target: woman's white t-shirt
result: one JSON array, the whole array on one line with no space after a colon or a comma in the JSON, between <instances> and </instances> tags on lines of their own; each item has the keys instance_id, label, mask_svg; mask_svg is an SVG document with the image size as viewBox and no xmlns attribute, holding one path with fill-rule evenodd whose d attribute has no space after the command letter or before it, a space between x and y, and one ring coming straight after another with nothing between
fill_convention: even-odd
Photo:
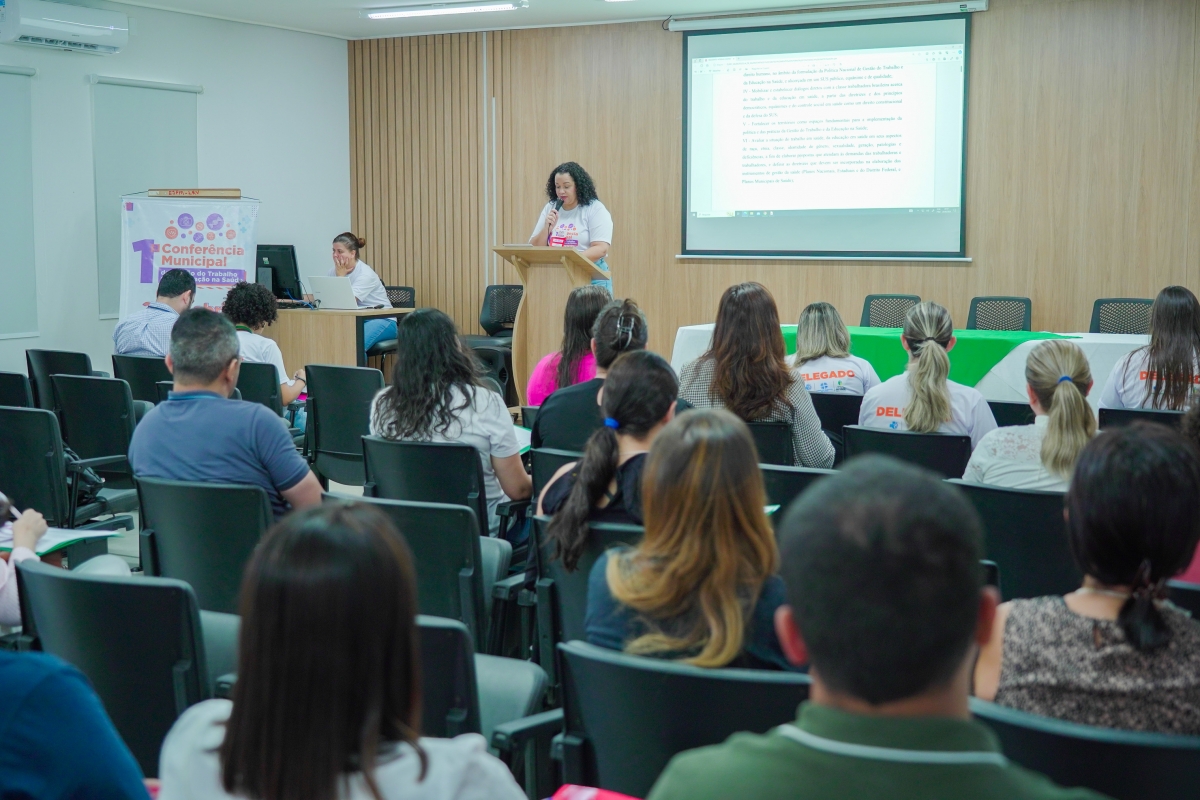
<instances>
[{"instance_id":1,"label":"woman's white t-shirt","mask_svg":"<svg viewBox=\"0 0 1200 800\"><path fill-rule=\"evenodd\" d=\"M358 260L354 269L346 277L350 278L352 290L359 307L370 307L381 306L385 308L392 306L381 280L371 267L361 260ZM327 277L337 277L336 266L327 273Z\"/></svg>"},{"instance_id":2,"label":"woman's white t-shirt","mask_svg":"<svg viewBox=\"0 0 1200 800\"><path fill-rule=\"evenodd\" d=\"M1134 351L1122 358L1115 364L1099 400L1099 408L1128 409L1153 408L1153 398L1148 395L1148 389L1152 387L1154 377L1149 371L1149 349L1144 348ZM1194 373L1193 395L1200 390L1200 363Z\"/></svg>"},{"instance_id":3,"label":"woman's white t-shirt","mask_svg":"<svg viewBox=\"0 0 1200 800\"><path fill-rule=\"evenodd\" d=\"M558 218L554 229L550 234L548 242L537 242L554 246L570 247L582 252L596 242L611 243L613 228L613 222L610 214L601 201L595 199L587 205L577 204L575 208L568 210L564 208L558 211ZM537 225L531 235L531 239L545 230L546 217L553 208L554 203L547 203L540 214Z\"/></svg>"},{"instance_id":4,"label":"woman's white t-shirt","mask_svg":"<svg viewBox=\"0 0 1200 800\"><path fill-rule=\"evenodd\" d=\"M290 386L294 383L286 369L280 348L276 342L268 338L249 331L237 330L241 360L251 363L271 364L275 367L279 382Z\"/></svg>"},{"instance_id":5,"label":"woman's white t-shirt","mask_svg":"<svg viewBox=\"0 0 1200 800\"><path fill-rule=\"evenodd\" d=\"M795 355L788 357L788 362L801 377L808 393L842 393L862 395L881 382L871 364L864 359L852 355L842 358L823 356L808 361L801 365L795 364Z\"/></svg>"},{"instance_id":6,"label":"woman's white t-shirt","mask_svg":"<svg viewBox=\"0 0 1200 800\"><path fill-rule=\"evenodd\" d=\"M866 392L861 406L859 425L873 428L904 431L908 430L903 414L911 396L907 370ZM951 419L940 426L937 432L971 436L972 448L977 447L984 435L998 427L991 410L983 396L976 389L946 380L951 400Z\"/></svg>"},{"instance_id":7,"label":"woman's white t-shirt","mask_svg":"<svg viewBox=\"0 0 1200 800\"><path fill-rule=\"evenodd\" d=\"M435 433L426 441L469 444L479 451L487 500L489 530L496 531L500 525L496 510L501 503L510 500L503 491L491 462L492 457L503 458L519 454L521 449L516 437L513 421L500 395L490 390L476 387L473 392L472 402L456 412L456 416L444 434ZM385 388L376 395L371 407L370 430L373 435L387 437L385 422L379 415L379 399L389 390ZM451 391L451 408L457 408L464 403L462 394L456 386Z\"/></svg>"},{"instance_id":8,"label":"woman's white t-shirt","mask_svg":"<svg viewBox=\"0 0 1200 800\"><path fill-rule=\"evenodd\" d=\"M1066 491L1069 487L1069 479L1055 475L1046 468L1041 459L1041 447L1048 429L1049 416L1037 415L1032 425L1012 426L998 428L985 435L974 450L964 473L963 480L983 484L1021 490Z\"/></svg>"},{"instance_id":9,"label":"woman's white t-shirt","mask_svg":"<svg viewBox=\"0 0 1200 800\"><path fill-rule=\"evenodd\" d=\"M477 734L466 734L450 739L420 738L419 743L427 758L427 769L423 780L419 780L420 760L412 746L402 743L380 756L374 777L383 797L392 800L522 800L525 796L504 764L488 753L485 739ZM174 724L164 741L160 757L160 800L233 800L242 796L225 792L219 753L232 707L232 701L212 698L188 708ZM342 800L374 800L360 772L352 776Z\"/></svg>"}]
</instances>

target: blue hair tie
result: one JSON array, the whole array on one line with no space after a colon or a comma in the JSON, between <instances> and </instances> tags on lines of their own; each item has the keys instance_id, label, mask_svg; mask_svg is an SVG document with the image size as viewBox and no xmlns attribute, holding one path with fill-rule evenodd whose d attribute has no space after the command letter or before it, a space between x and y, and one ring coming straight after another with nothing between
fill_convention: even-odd
<instances>
[{"instance_id":1,"label":"blue hair tie","mask_svg":"<svg viewBox=\"0 0 1200 800\"><path fill-rule=\"evenodd\" d=\"M1074 380L1070 376L1064 375L1059 379L1057 383L1061 383L1066 381L1070 381Z\"/></svg>"},{"instance_id":2,"label":"blue hair tie","mask_svg":"<svg viewBox=\"0 0 1200 800\"><path fill-rule=\"evenodd\" d=\"M608 427L615 430L620 427L620 423L614 418L610 417L605 417L604 424Z\"/></svg>"}]
</instances>

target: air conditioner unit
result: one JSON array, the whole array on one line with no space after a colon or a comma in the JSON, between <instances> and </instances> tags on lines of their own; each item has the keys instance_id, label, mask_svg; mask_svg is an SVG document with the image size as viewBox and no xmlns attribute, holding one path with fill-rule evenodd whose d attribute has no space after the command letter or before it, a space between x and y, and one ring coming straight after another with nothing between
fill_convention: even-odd
<instances>
[{"instance_id":1,"label":"air conditioner unit","mask_svg":"<svg viewBox=\"0 0 1200 800\"><path fill-rule=\"evenodd\" d=\"M0 41L107 55L118 53L129 39L129 19L124 13L39 0L0 0Z\"/></svg>"}]
</instances>

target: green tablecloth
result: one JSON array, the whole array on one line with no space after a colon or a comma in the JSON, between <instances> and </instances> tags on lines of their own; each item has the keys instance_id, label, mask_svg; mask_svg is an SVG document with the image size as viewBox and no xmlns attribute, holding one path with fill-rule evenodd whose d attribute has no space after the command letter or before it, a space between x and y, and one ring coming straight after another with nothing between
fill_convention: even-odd
<instances>
[{"instance_id":1,"label":"green tablecloth","mask_svg":"<svg viewBox=\"0 0 1200 800\"><path fill-rule=\"evenodd\" d=\"M1057 338L1073 338L1049 332L1026 332L955 330L957 342L950 356L951 366L949 379L968 386L974 386L998 363L1016 347L1026 341ZM876 328L848 326L851 337L851 353L871 363L882 381L902 373L907 363L907 354L900 341L901 328ZM787 354L795 353L796 325L781 325Z\"/></svg>"}]
</instances>

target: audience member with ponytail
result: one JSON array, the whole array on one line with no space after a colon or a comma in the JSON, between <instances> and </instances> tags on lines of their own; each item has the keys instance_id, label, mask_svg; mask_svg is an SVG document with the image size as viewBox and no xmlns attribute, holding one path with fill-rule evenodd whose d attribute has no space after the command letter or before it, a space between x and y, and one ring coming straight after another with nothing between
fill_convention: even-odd
<instances>
[{"instance_id":1,"label":"audience member with ponytail","mask_svg":"<svg viewBox=\"0 0 1200 800\"><path fill-rule=\"evenodd\" d=\"M1097 435L1080 453L1066 501L1068 539L1084 578L1082 587L1069 595L1016 600L1000 605L989 643L983 649L974 672L977 696L1029 712L1096 726L1200 736L1200 623L1165 600L1165 583L1188 566L1200 540L1200 454L1190 442L1165 426L1137 423Z\"/></svg>"},{"instance_id":2,"label":"audience member with ponytail","mask_svg":"<svg viewBox=\"0 0 1200 800\"><path fill-rule=\"evenodd\" d=\"M563 336L560 349L541 358L532 370L527 386L526 401L533 406L539 406L556 390L590 380L595 376L596 364L590 345L594 324L600 312L612 298L608 289L600 284L575 288L570 294L564 311Z\"/></svg>"},{"instance_id":3,"label":"audience member with ponytail","mask_svg":"<svg viewBox=\"0 0 1200 800\"><path fill-rule=\"evenodd\" d=\"M611 300L596 317L590 333L590 352L594 357L595 377L555 391L541 403L532 426L531 443L533 447L575 451L583 451L593 431L603 426L598 395L610 367L622 353L645 349L648 336L647 322L634 299Z\"/></svg>"},{"instance_id":4,"label":"audience member with ponytail","mask_svg":"<svg viewBox=\"0 0 1200 800\"><path fill-rule=\"evenodd\" d=\"M970 436L973 448L978 446L983 437L998 426L985 399L976 389L948 380L950 367L949 352L956 344L951 316L942 305L928 301L915 305L907 314L901 336L902 345L909 354L908 366L904 372L867 391L861 406L859 424L868 427L925 433L937 432Z\"/></svg>"},{"instance_id":5,"label":"audience member with ponytail","mask_svg":"<svg viewBox=\"0 0 1200 800\"><path fill-rule=\"evenodd\" d=\"M652 445L643 474L644 539L634 548L610 550L596 562L590 574L585 624L589 643L640 655L679 659L700 667L795 668L785 657L775 631L774 618L785 597L774 533L764 513L765 495L754 442L745 423L723 408L682 413L666 426Z\"/></svg>"},{"instance_id":6,"label":"audience member with ponytail","mask_svg":"<svg viewBox=\"0 0 1200 800\"><path fill-rule=\"evenodd\" d=\"M1119 360L1112 371L1099 400L1099 408L1145 408L1182 411L1187 408L1200 385L1200 301L1193 292L1183 286L1169 286L1160 291L1152 306L1150 324L1150 343Z\"/></svg>"},{"instance_id":7,"label":"audience member with ponytail","mask_svg":"<svg viewBox=\"0 0 1200 800\"><path fill-rule=\"evenodd\" d=\"M1047 340L1036 346L1028 356L1025 374L1030 405L1035 414L1034 425L1000 427L985 435L974 451L963 477L967 481L1025 490L1066 491L1079 454L1096 433L1096 419L1086 398L1093 384L1089 363L1083 351L1074 343L1066 340Z\"/></svg>"}]
</instances>

